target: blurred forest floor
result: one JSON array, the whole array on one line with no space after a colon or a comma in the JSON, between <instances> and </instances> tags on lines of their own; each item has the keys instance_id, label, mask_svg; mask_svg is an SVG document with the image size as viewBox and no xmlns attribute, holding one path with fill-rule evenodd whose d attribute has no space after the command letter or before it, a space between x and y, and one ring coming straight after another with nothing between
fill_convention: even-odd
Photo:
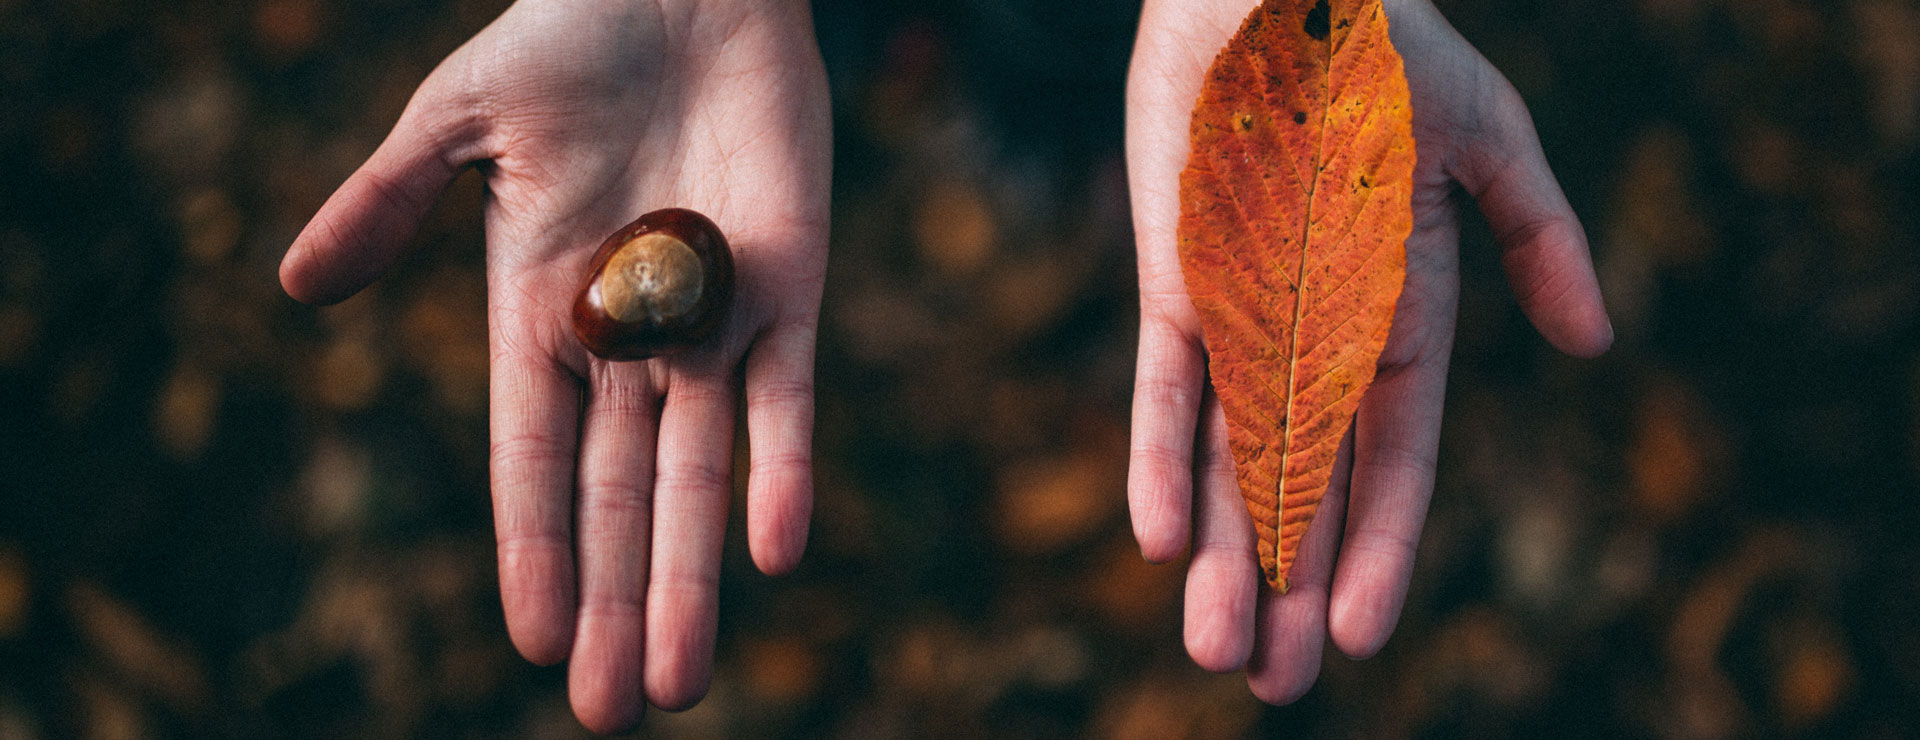
<instances>
[{"instance_id":1,"label":"blurred forest floor","mask_svg":"<svg viewBox=\"0 0 1920 740\"><path fill-rule=\"evenodd\" d=\"M1120 99L1137 6L1124 2L819 0L815 11L834 90L837 154L831 267L819 356L818 503L808 560L789 578L756 574L736 537L727 544L717 679L694 711L649 716L645 737L1641 737L1920 737L1920 439L1920 232L1920 4L1901 0L1638 0L1634 3L1453 0L1441 8L1516 84L1532 106L1546 150L1591 235L1620 340L1601 361L1556 356L1513 307L1484 225L1469 221L1460 325L1435 499L1400 631L1372 661L1328 657L1320 686L1294 707L1266 708L1235 677L1205 674L1180 649L1181 565L1145 566L1126 528L1123 487L1135 309ZM298 306L278 291L274 266L309 214L376 145L431 65L499 12L502 2L0 0L0 354L0 738L285 737L577 737L560 669L528 666L512 653L499 613L484 466L486 365L479 178L463 176L419 238L429 246L360 297L325 311Z\"/></svg>"}]
</instances>

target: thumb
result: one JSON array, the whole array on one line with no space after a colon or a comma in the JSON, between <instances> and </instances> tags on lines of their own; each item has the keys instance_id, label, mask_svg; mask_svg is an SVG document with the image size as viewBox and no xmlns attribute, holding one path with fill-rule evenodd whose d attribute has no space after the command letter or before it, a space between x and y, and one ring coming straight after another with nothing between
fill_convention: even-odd
<instances>
[{"instance_id":1,"label":"thumb","mask_svg":"<svg viewBox=\"0 0 1920 740\"><path fill-rule=\"evenodd\" d=\"M1476 200L1502 250L1502 260L1511 287L1527 318L1554 346L1571 355L1590 358L1606 351L1613 339L1613 330L1606 315L1585 234L1546 161L1529 114L1521 97L1502 76L1488 69L1492 89L1482 110L1479 135L1468 137L1452 174Z\"/></svg>"},{"instance_id":2,"label":"thumb","mask_svg":"<svg viewBox=\"0 0 1920 740\"><path fill-rule=\"evenodd\" d=\"M324 305L343 301L371 283L405 252L432 203L466 164L454 154L466 141L464 118L430 102L428 97L418 92L391 132L369 159L338 188L296 238L280 265L280 281L289 295L302 302Z\"/></svg>"}]
</instances>

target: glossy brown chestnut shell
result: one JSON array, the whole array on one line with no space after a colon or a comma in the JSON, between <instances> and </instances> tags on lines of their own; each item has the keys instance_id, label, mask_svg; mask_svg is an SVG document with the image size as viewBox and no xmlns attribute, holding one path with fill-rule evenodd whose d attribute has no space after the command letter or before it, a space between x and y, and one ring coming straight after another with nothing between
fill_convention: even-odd
<instances>
[{"instance_id":1,"label":"glossy brown chestnut shell","mask_svg":"<svg viewBox=\"0 0 1920 740\"><path fill-rule=\"evenodd\" d=\"M572 307L575 334L592 354L611 361L637 360L677 353L701 343L721 325L733 299L734 271L731 250L717 226L705 216L687 209L671 208L646 213L609 237L596 252Z\"/></svg>"}]
</instances>

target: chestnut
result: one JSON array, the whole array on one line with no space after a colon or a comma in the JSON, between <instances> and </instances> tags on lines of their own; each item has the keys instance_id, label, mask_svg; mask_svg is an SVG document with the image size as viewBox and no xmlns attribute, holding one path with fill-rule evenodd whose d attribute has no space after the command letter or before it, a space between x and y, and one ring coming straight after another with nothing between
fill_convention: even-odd
<instances>
[{"instance_id":1,"label":"chestnut","mask_svg":"<svg viewBox=\"0 0 1920 740\"><path fill-rule=\"evenodd\" d=\"M722 324L731 302L734 285L732 253L722 233L710 219L690 209L668 208L646 213L605 239L594 255L571 310L575 333L586 348L596 356L613 361L639 360L676 353L701 343Z\"/></svg>"}]
</instances>

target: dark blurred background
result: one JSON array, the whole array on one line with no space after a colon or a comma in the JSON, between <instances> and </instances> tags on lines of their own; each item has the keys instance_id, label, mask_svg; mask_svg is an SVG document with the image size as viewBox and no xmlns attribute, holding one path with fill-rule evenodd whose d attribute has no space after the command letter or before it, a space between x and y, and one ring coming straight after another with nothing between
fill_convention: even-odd
<instances>
[{"instance_id":1,"label":"dark blurred background","mask_svg":"<svg viewBox=\"0 0 1920 740\"><path fill-rule=\"evenodd\" d=\"M818 499L812 543L801 571L776 581L754 572L736 535L727 548L717 678L698 709L648 717L645 737L1401 737L1898 738L1920 736L1920 486L1917 219L1920 209L1920 6L1909 0L1443 0L1446 15L1514 80L1531 105L1547 152L1589 231L1620 340L1601 361L1570 361L1544 345L1511 303L1485 225L1468 222L1462 310L1435 501L1400 631L1374 660L1327 659L1320 686L1294 707L1263 707L1236 677L1201 672L1179 647L1182 565L1143 565L1126 527L1123 486L1135 310L1120 98L1137 5L1123 1L818 0L819 36L834 84L837 152L832 263L819 358ZM499 614L484 466L486 383L478 177L459 180L419 238L427 247L360 297L324 311L293 304L277 288L274 265L307 217L375 146L432 64L500 12L503 1L0 2L0 738L577 737L560 669L530 667L512 653Z\"/></svg>"}]
</instances>

